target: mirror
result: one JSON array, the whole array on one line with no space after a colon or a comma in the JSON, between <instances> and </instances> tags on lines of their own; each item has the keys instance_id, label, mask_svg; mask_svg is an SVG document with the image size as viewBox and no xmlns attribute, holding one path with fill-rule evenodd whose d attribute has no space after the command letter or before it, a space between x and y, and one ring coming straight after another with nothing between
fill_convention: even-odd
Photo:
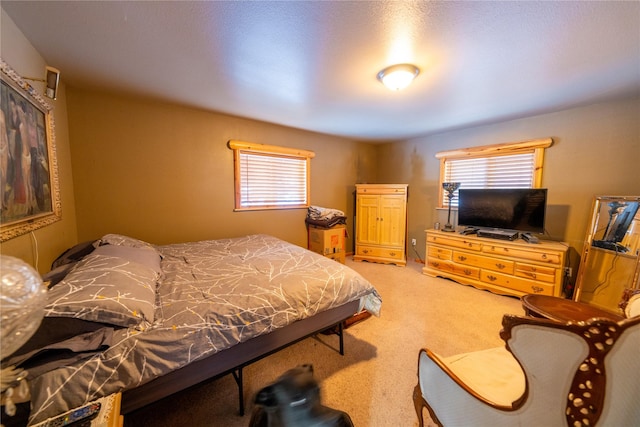
<instances>
[{"instance_id":1,"label":"mirror","mask_svg":"<svg viewBox=\"0 0 640 427\"><path fill-rule=\"evenodd\" d=\"M591 223L588 227L577 278L574 300L590 304L614 313L623 314L618 305L625 289L640 289L640 196L627 197L601 196L594 199Z\"/></svg>"}]
</instances>

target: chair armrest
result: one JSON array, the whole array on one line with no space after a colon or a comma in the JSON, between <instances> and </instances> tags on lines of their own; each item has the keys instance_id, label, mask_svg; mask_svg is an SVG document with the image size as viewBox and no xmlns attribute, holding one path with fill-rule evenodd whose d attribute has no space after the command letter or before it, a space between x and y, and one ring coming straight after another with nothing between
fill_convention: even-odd
<instances>
[{"instance_id":1,"label":"chair armrest","mask_svg":"<svg viewBox=\"0 0 640 427\"><path fill-rule=\"evenodd\" d=\"M419 354L419 378L422 372L440 370L447 377L429 375L431 381L449 381L483 403L497 409L504 410L513 410L524 397L526 389L526 377L519 363L504 346L490 349L462 354L445 358L438 355L428 349L421 350ZM432 383L429 388L434 388Z\"/></svg>"}]
</instances>

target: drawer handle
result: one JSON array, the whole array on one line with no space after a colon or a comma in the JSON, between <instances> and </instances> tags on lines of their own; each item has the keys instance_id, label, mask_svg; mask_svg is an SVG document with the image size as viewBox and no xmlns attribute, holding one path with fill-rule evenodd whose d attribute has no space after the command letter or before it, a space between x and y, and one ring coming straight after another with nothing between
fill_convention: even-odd
<instances>
[{"instance_id":1,"label":"drawer handle","mask_svg":"<svg viewBox=\"0 0 640 427\"><path fill-rule=\"evenodd\" d=\"M497 277L495 276L490 275L492 276L487 276L487 277L490 281L494 281L497 280Z\"/></svg>"},{"instance_id":2,"label":"drawer handle","mask_svg":"<svg viewBox=\"0 0 640 427\"><path fill-rule=\"evenodd\" d=\"M440 264L441 263L436 262L432 262L431 265L434 267L439 268Z\"/></svg>"},{"instance_id":3,"label":"drawer handle","mask_svg":"<svg viewBox=\"0 0 640 427\"><path fill-rule=\"evenodd\" d=\"M465 269L464 271L463 269L464 274L468 276L472 274L472 273L469 269Z\"/></svg>"},{"instance_id":4,"label":"drawer handle","mask_svg":"<svg viewBox=\"0 0 640 427\"><path fill-rule=\"evenodd\" d=\"M495 264L498 269L502 269L506 268L506 265L505 265L498 263L496 264Z\"/></svg>"},{"instance_id":5,"label":"drawer handle","mask_svg":"<svg viewBox=\"0 0 640 427\"><path fill-rule=\"evenodd\" d=\"M532 286L532 289L534 293L539 293L543 292L544 289L540 287L536 286Z\"/></svg>"},{"instance_id":6,"label":"drawer handle","mask_svg":"<svg viewBox=\"0 0 640 427\"><path fill-rule=\"evenodd\" d=\"M362 251L364 254L368 254L369 252L369 250L365 249Z\"/></svg>"},{"instance_id":7,"label":"drawer handle","mask_svg":"<svg viewBox=\"0 0 640 427\"><path fill-rule=\"evenodd\" d=\"M463 261L467 260L467 257L461 255L459 257L458 255L458 259L461 261Z\"/></svg>"},{"instance_id":8,"label":"drawer handle","mask_svg":"<svg viewBox=\"0 0 640 427\"><path fill-rule=\"evenodd\" d=\"M525 272L526 275L534 279L536 279L536 274L531 272Z\"/></svg>"},{"instance_id":9,"label":"drawer handle","mask_svg":"<svg viewBox=\"0 0 640 427\"><path fill-rule=\"evenodd\" d=\"M546 259L545 260L547 259L547 254L542 254L542 259Z\"/></svg>"},{"instance_id":10,"label":"drawer handle","mask_svg":"<svg viewBox=\"0 0 640 427\"><path fill-rule=\"evenodd\" d=\"M396 253L394 252L390 252L390 254L389 252L390 256L394 257L395 255L396 257Z\"/></svg>"}]
</instances>

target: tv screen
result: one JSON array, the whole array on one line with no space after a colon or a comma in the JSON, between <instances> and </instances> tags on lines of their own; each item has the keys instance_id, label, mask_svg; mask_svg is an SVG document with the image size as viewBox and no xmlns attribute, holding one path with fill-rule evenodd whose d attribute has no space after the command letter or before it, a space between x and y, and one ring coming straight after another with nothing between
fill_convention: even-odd
<instances>
[{"instance_id":1,"label":"tv screen","mask_svg":"<svg viewBox=\"0 0 640 427\"><path fill-rule=\"evenodd\" d=\"M545 218L547 189L461 189L459 190L458 225L482 228L493 228L513 230L528 232L543 233Z\"/></svg>"}]
</instances>

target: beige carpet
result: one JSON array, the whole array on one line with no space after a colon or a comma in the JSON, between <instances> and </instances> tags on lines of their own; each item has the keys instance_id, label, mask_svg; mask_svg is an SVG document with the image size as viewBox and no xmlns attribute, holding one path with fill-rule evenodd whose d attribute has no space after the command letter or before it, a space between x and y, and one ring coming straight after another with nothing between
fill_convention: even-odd
<instances>
[{"instance_id":1,"label":"beige carpet","mask_svg":"<svg viewBox=\"0 0 640 427\"><path fill-rule=\"evenodd\" d=\"M340 356L336 350L338 342L337 336L319 336L307 339L251 365L244 370L246 413L244 417L238 416L238 392L234 379L230 375L198 386L125 416L125 426L213 426L248 427L255 392L273 381L283 372L299 364L312 363L320 384L323 404L348 412L356 427L418 426L411 394L417 382L417 358L420 348L427 347L444 356L503 345L499 335L503 313L523 314L519 299L500 296L442 279L427 277L421 273L422 264L409 262L407 268L347 260L347 264L372 282L383 298L381 318L372 317L347 329L345 339L345 356Z\"/></svg>"}]
</instances>

